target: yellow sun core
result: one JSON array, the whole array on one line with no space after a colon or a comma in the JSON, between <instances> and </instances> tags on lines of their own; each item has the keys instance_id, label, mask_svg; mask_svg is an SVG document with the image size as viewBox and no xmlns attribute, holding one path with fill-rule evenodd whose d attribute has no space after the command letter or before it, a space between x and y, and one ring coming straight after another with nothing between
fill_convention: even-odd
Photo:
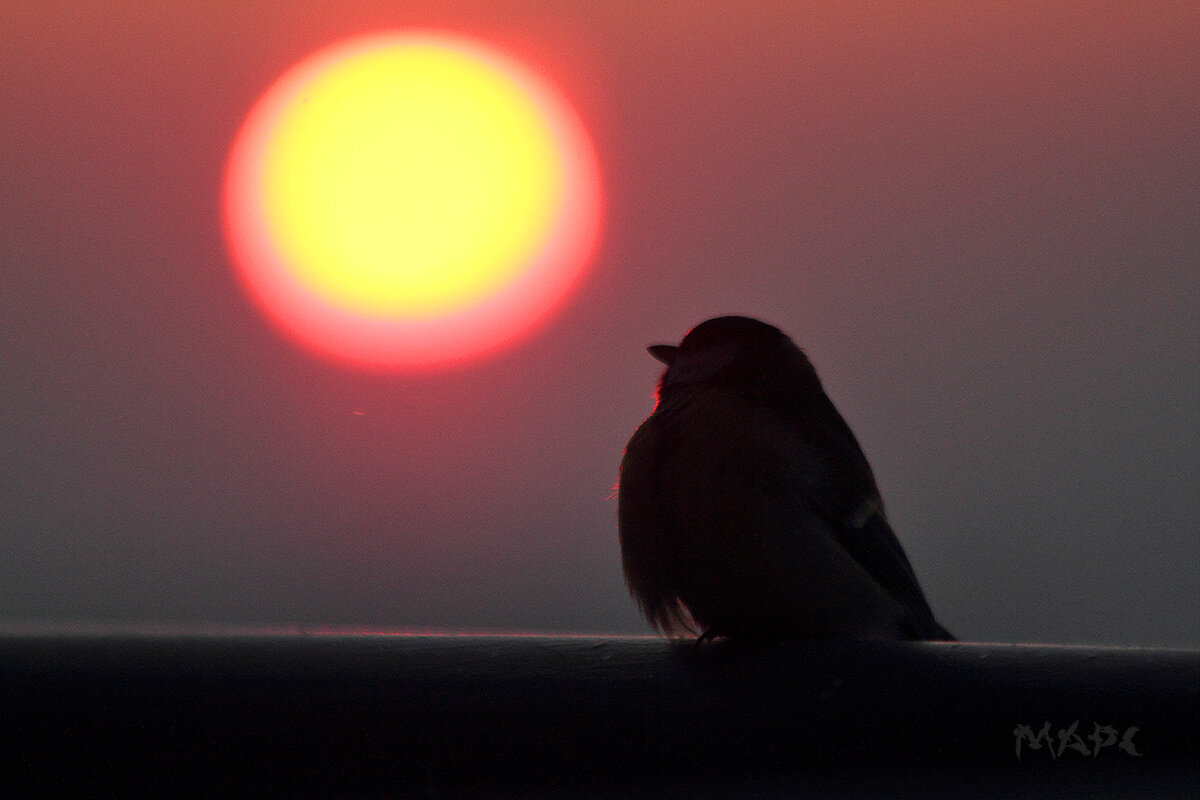
<instances>
[{"instance_id":1,"label":"yellow sun core","mask_svg":"<svg viewBox=\"0 0 1200 800\"><path fill-rule=\"evenodd\" d=\"M264 187L271 228L304 281L323 294L357 308L412 314L442 313L488 294L527 262L548 233L562 190L553 136L532 101L503 76L446 47L420 41L409 46L368 51L333 65L308 84L279 120L264 168Z\"/></svg>"}]
</instances>

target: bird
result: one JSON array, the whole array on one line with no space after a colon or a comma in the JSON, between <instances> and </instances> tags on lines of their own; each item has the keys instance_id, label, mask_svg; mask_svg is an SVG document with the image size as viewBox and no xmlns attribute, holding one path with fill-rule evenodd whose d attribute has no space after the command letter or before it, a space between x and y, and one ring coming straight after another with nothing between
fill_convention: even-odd
<instances>
[{"instance_id":1,"label":"bird","mask_svg":"<svg viewBox=\"0 0 1200 800\"><path fill-rule=\"evenodd\" d=\"M693 327L677 345L656 344L646 349L666 367L658 383L656 408L631 437L622 455L617 488L619 541L626 584L649 624L661 633L713 639L840 638L887 640L955 640L936 620L907 557L890 524L871 467L849 426L830 400L806 354L777 327L747 316L720 316Z\"/></svg>"}]
</instances>

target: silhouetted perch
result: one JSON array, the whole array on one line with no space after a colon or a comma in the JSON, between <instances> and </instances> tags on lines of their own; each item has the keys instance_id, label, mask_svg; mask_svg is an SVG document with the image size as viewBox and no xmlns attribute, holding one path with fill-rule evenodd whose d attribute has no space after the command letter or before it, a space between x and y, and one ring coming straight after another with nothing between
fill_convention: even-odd
<instances>
[{"instance_id":1,"label":"silhouetted perch","mask_svg":"<svg viewBox=\"0 0 1200 800\"><path fill-rule=\"evenodd\" d=\"M800 641L754 646L605 637L378 635L0 635L0 720L9 743L0 757L0 786L37 786L45 793L82 795L162 792L162 796L480 796L795 797L804 790L921 795L955 790L1002 796L1191 794L1200 788L1200 651L900 642Z\"/></svg>"}]
</instances>

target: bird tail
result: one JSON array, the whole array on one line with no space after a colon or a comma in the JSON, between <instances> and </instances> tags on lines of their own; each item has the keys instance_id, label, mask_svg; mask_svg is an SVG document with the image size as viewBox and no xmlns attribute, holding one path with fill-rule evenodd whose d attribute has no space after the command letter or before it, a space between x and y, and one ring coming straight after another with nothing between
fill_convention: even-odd
<instances>
[{"instance_id":1,"label":"bird tail","mask_svg":"<svg viewBox=\"0 0 1200 800\"><path fill-rule=\"evenodd\" d=\"M930 641L938 641L955 642L959 640L945 628L933 620L931 626L918 638Z\"/></svg>"},{"instance_id":2,"label":"bird tail","mask_svg":"<svg viewBox=\"0 0 1200 800\"><path fill-rule=\"evenodd\" d=\"M927 620L919 620L910 618L902 625L910 640L921 641L934 641L957 642L957 638L930 616Z\"/></svg>"},{"instance_id":3,"label":"bird tail","mask_svg":"<svg viewBox=\"0 0 1200 800\"><path fill-rule=\"evenodd\" d=\"M956 642L958 639L941 625L936 623L936 631L938 635L934 637L930 637L931 640L938 641Z\"/></svg>"}]
</instances>

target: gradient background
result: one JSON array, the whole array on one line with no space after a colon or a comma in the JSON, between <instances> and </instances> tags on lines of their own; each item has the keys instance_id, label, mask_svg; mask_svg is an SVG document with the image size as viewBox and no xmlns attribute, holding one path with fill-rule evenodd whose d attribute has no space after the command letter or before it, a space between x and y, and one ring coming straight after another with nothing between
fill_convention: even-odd
<instances>
[{"instance_id":1,"label":"gradient background","mask_svg":"<svg viewBox=\"0 0 1200 800\"><path fill-rule=\"evenodd\" d=\"M718 313L747 312L783 327L805 348L871 458L895 527L941 620L964 639L1200 646L1200 6L1193 2L966 3L368 2L9 2L0 11L0 621L25 622L191 623L639 632L646 630L622 584L612 489L623 444L651 407L658 365L642 350ZM223 163L242 118L269 83L304 56L344 36L409 24L480 35L541 72L573 100L597 142L609 215L593 270L572 302L535 336L489 360L435 372L378 375L316 360L277 336L238 288L223 245L218 205Z\"/></svg>"}]
</instances>

